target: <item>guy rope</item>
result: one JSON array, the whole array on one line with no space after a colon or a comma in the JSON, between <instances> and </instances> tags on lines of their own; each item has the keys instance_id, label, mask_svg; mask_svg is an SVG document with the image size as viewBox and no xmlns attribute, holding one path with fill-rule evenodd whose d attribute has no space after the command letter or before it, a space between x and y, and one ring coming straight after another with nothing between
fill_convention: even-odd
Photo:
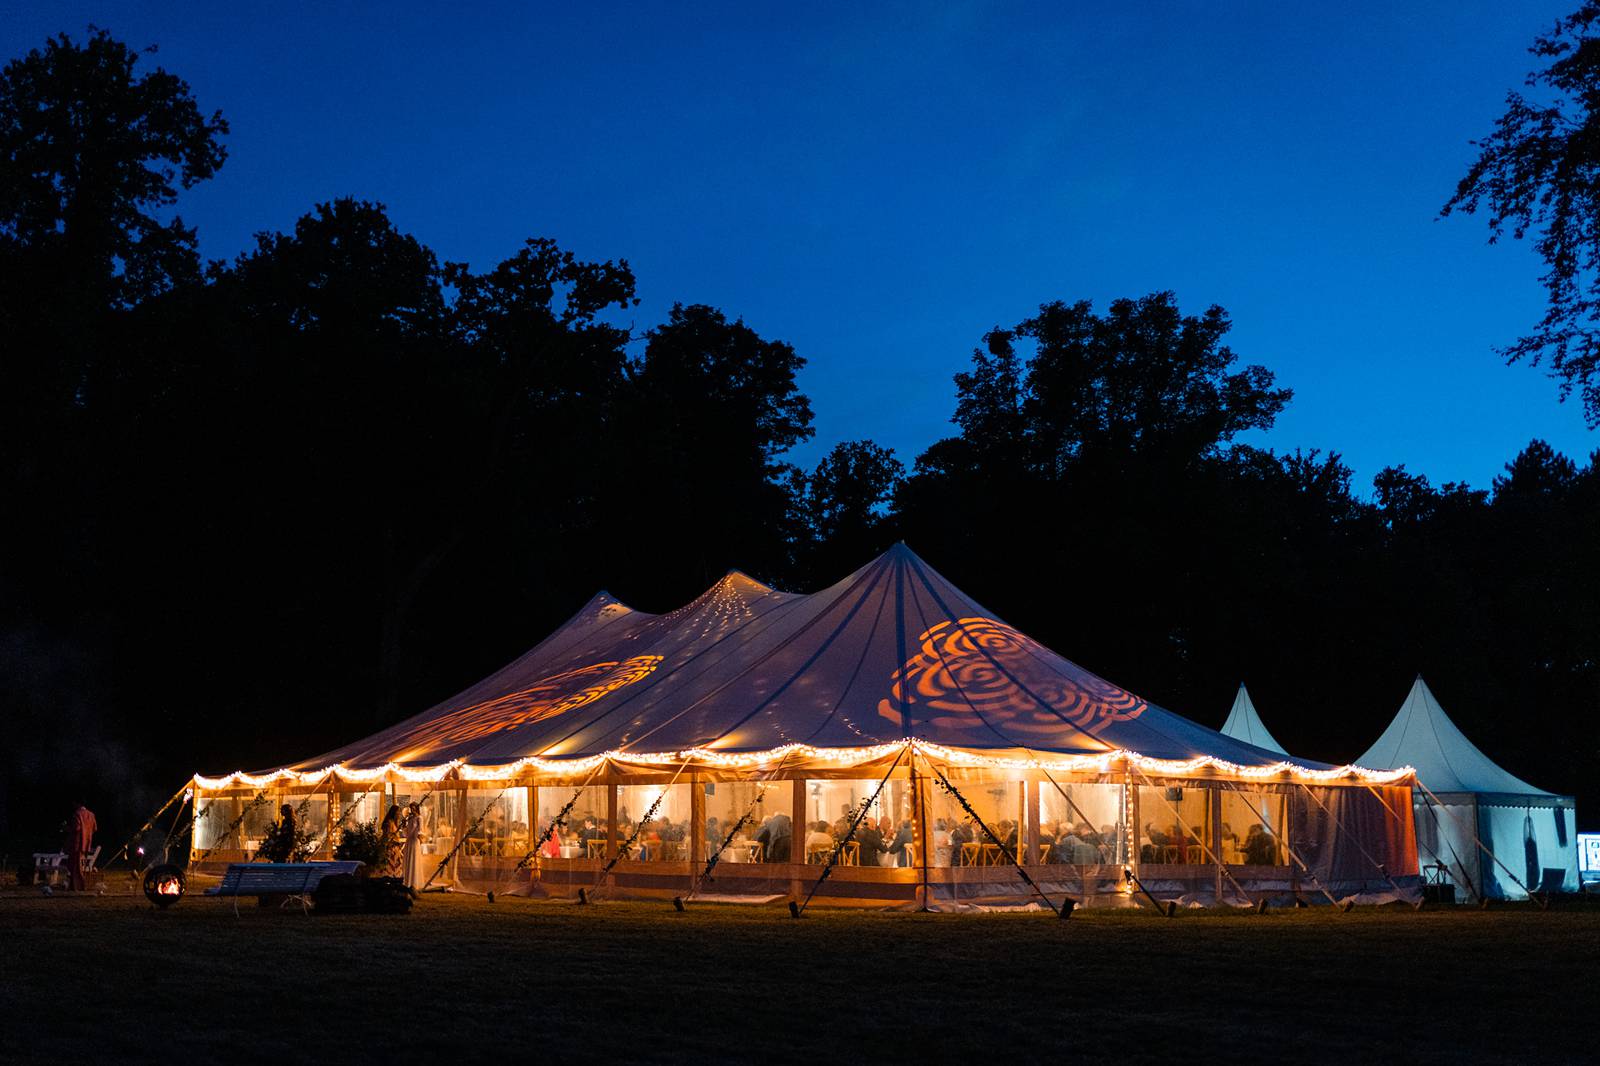
<instances>
[{"instance_id":1,"label":"guy rope","mask_svg":"<svg viewBox=\"0 0 1600 1066\"><path fill-rule=\"evenodd\" d=\"M1023 880L1044 902L1048 908L1060 918L1068 916L1078 903L1069 897L1065 898L1062 906L1058 907L1034 881L1017 859L1013 851L984 821L966 799L955 787L940 769L930 761L929 765L940 787L957 800L965 812L984 832L1004 856L1015 868Z\"/></svg>"},{"instance_id":2,"label":"guy rope","mask_svg":"<svg viewBox=\"0 0 1600 1066\"><path fill-rule=\"evenodd\" d=\"M186 782L153 814L146 821L112 857L105 863L103 868L108 867L128 852L138 840L172 804L181 798L188 799L189 784ZM182 805L177 813L181 816Z\"/></svg>"},{"instance_id":3,"label":"guy rope","mask_svg":"<svg viewBox=\"0 0 1600 1066\"><path fill-rule=\"evenodd\" d=\"M876 801L913 742L908 741L902 748L869 799L864 803L856 814L845 836L837 842L822 872L808 892L804 900L798 904L792 899L789 903L789 909L792 917L797 918L801 917L818 888L829 877L845 847L853 838L867 812Z\"/></svg>"}]
</instances>

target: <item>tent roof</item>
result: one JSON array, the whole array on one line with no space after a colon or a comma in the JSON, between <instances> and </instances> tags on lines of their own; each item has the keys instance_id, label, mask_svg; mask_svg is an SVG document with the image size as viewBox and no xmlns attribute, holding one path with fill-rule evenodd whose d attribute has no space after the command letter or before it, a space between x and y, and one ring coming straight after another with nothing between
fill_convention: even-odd
<instances>
[{"instance_id":1,"label":"tent roof","mask_svg":"<svg viewBox=\"0 0 1600 1066\"><path fill-rule=\"evenodd\" d=\"M1252 744L1260 748L1286 755L1286 751L1267 729L1259 715L1245 686L1240 684L1230 712L1220 731L1225 735Z\"/></svg>"},{"instance_id":2,"label":"tent roof","mask_svg":"<svg viewBox=\"0 0 1600 1066\"><path fill-rule=\"evenodd\" d=\"M1098 755L1121 750L1163 760L1210 757L1243 766L1277 766L1282 755L1188 721L1094 675L1010 627L960 592L902 543L829 588L808 596L781 593L733 571L685 607L661 616L638 612L601 592L535 648L479 684L393 727L292 768L301 772L329 767L434 766L457 760L470 765L501 766L521 758L566 759L609 753L669 753L701 748L723 753L763 752L796 742L819 748L857 748L913 738L954 748ZM1315 771L1325 764L1296 762Z\"/></svg>"},{"instance_id":3,"label":"tent roof","mask_svg":"<svg viewBox=\"0 0 1600 1066\"><path fill-rule=\"evenodd\" d=\"M1549 796L1554 795L1520 780L1496 764L1466 737L1449 718L1419 674L1393 721L1373 746L1356 761L1362 766L1385 767L1412 765L1422 783L1432 792L1474 792Z\"/></svg>"}]
</instances>

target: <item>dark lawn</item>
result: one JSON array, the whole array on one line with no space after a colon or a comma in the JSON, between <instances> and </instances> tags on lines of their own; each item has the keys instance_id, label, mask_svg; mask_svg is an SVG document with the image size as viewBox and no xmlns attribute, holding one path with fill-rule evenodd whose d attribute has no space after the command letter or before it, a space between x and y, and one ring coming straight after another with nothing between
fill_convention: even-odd
<instances>
[{"instance_id":1,"label":"dark lawn","mask_svg":"<svg viewBox=\"0 0 1600 1066\"><path fill-rule=\"evenodd\" d=\"M302 917L298 910L266 911L190 896L165 914L130 896L47 899L13 890L0 898L0 938L8 964L0 989L1 1054L22 1060L135 1061L169 1050L189 1062L340 1061L517 1063L583 1060L889 1061L1096 1058L1104 1062L1482 1062L1581 1061L1592 1042L1600 910L1435 910L1279 911L1263 915L1080 912L1065 923L1042 914L930 915L815 909L796 922L779 907L694 906L682 915L664 903L565 904L429 894L409 916Z\"/></svg>"}]
</instances>

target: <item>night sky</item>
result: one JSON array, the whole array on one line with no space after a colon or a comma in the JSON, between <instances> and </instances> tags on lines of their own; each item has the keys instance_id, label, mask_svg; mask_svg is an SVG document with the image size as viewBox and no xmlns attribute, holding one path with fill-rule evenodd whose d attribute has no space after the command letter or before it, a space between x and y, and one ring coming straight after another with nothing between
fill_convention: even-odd
<instances>
[{"instance_id":1,"label":"night sky","mask_svg":"<svg viewBox=\"0 0 1600 1066\"><path fill-rule=\"evenodd\" d=\"M871 437L910 460L951 428L952 381L986 328L1018 321L1046 299L1109 299L1171 288L1189 312L1219 302L1233 315L1235 352L1272 369L1297 395L1275 430L1254 443L1341 450L1363 489L1384 464L1483 486L1535 435L1581 460L1600 440L1539 369L1504 366L1492 350L1535 322L1543 308L1537 259L1521 244L1488 245L1482 219L1435 220L1505 99L1534 62L1525 47L1574 3L1458 2L1305 6L1257 3L835 5L507 4L258 5L0 3L0 52L9 59L62 29L80 37L91 22L136 46L159 44L159 63L190 81L204 109L221 109L232 124L227 166L181 204L210 258L237 255L260 229L286 229L317 201L347 194L386 202L395 221L446 257L487 269L530 236L550 236L585 258L628 258L640 278L639 329L658 323L673 301L710 303L795 346L811 362L800 382L815 402L817 439L792 456L807 465L839 439Z\"/></svg>"}]
</instances>

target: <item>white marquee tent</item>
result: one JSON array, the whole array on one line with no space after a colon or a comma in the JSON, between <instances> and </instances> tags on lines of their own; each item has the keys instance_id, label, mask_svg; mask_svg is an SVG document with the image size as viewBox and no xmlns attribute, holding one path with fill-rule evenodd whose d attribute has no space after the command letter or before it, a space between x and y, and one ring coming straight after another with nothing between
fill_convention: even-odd
<instances>
[{"instance_id":1,"label":"white marquee tent","mask_svg":"<svg viewBox=\"0 0 1600 1066\"><path fill-rule=\"evenodd\" d=\"M1573 798L1541 790L1500 768L1454 725L1419 674L1393 721L1374 745L1356 761L1365 766L1414 766L1422 787L1415 791L1416 836L1422 869L1448 879L1466 899L1526 898L1530 891L1576 891L1578 883Z\"/></svg>"},{"instance_id":2,"label":"white marquee tent","mask_svg":"<svg viewBox=\"0 0 1600 1066\"><path fill-rule=\"evenodd\" d=\"M1288 755L1287 751L1268 730L1258 713L1245 686L1241 683L1229 714L1221 729L1222 734L1266 750Z\"/></svg>"}]
</instances>

